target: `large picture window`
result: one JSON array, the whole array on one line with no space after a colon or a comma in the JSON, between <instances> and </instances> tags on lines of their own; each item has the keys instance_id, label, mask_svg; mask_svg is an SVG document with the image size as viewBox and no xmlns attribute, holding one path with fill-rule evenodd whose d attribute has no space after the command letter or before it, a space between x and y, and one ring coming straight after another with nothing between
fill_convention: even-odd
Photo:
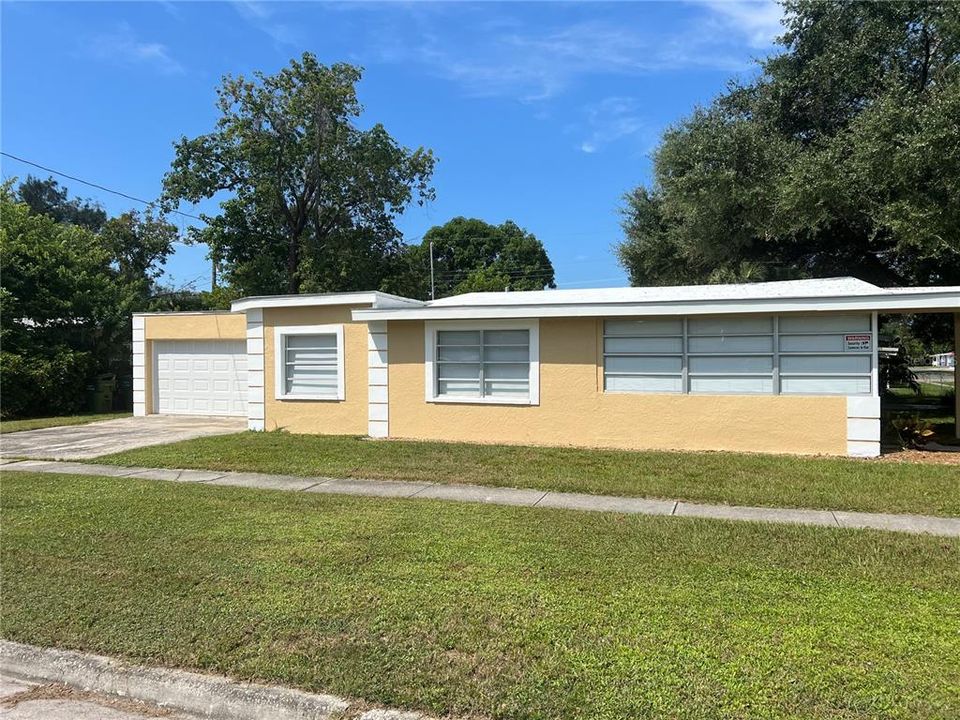
<instances>
[{"instance_id":1,"label":"large picture window","mask_svg":"<svg viewBox=\"0 0 960 720\"><path fill-rule=\"evenodd\" d=\"M604 322L604 389L610 392L649 392L721 394L796 394L871 395L875 388L875 337L871 315L838 315L809 316L793 315L774 316L610 319Z\"/></svg>"},{"instance_id":2,"label":"large picture window","mask_svg":"<svg viewBox=\"0 0 960 720\"><path fill-rule=\"evenodd\" d=\"M275 338L275 371L276 398L287 400L345 400L344 378L343 325L323 325L319 326L291 326L274 328Z\"/></svg>"},{"instance_id":3,"label":"large picture window","mask_svg":"<svg viewBox=\"0 0 960 720\"><path fill-rule=\"evenodd\" d=\"M428 323L426 335L426 400L434 402L481 402L501 404L537 404L539 397L538 331L536 323L494 322L476 324L444 323Z\"/></svg>"}]
</instances>

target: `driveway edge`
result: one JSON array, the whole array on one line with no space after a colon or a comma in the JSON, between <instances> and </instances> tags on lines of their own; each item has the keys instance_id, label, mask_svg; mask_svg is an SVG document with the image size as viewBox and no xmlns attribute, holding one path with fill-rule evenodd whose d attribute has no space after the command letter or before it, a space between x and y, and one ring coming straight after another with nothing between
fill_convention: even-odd
<instances>
[{"instance_id":1,"label":"driveway edge","mask_svg":"<svg viewBox=\"0 0 960 720\"><path fill-rule=\"evenodd\" d=\"M53 648L44 648L0 639L0 671L14 678L44 683L61 683L87 692L138 700L180 712L213 720L322 720L355 717L361 720L429 720L421 713L384 710L351 711L352 702L332 695L314 694L288 688L239 682L226 677L200 674L181 670L146 667L103 656Z\"/></svg>"}]
</instances>

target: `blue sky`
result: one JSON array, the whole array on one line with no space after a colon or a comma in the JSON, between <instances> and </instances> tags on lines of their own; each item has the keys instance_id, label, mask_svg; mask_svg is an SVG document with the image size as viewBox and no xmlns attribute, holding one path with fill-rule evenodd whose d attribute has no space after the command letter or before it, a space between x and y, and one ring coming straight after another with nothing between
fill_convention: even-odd
<instances>
[{"instance_id":1,"label":"blue sky","mask_svg":"<svg viewBox=\"0 0 960 720\"><path fill-rule=\"evenodd\" d=\"M610 248L621 236L618 211L623 193L650 177L650 154L663 130L721 91L729 79L754 73L754 60L768 55L779 29L780 8L769 2L711 0L702 2L572 3L296 3L262 2L184 3L2 2L2 148L7 152L148 200L158 196L176 137L208 132L215 124L214 91L223 73L273 72L307 49L325 62L348 61L366 68L358 93L366 109L361 123L381 122L403 145L432 147L439 159L434 179L438 199L424 208L412 206L399 222L407 240L415 240L431 227L461 214L497 223L510 218L542 239L556 268L559 287L622 286L627 281ZM168 265L168 282L207 287L210 274L203 247L180 247ZM99 200L112 214L136 205L102 192L62 180L74 193ZM3 157L3 177L45 174ZM213 203L198 208L212 213Z\"/></svg>"}]
</instances>

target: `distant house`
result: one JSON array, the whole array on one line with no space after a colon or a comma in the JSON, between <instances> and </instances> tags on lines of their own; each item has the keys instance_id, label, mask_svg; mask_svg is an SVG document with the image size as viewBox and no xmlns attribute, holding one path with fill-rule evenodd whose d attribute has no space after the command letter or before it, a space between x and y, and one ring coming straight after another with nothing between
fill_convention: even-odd
<instances>
[{"instance_id":1,"label":"distant house","mask_svg":"<svg viewBox=\"0 0 960 720\"><path fill-rule=\"evenodd\" d=\"M952 368L956 367L956 361L955 352L946 352L929 355L930 365L935 367Z\"/></svg>"},{"instance_id":2,"label":"distant house","mask_svg":"<svg viewBox=\"0 0 960 720\"><path fill-rule=\"evenodd\" d=\"M143 313L134 316L134 413L245 415L252 430L284 428L291 432L366 435L373 437L651 449L732 450L872 456L880 450L877 320L878 312L960 312L960 287L884 289L849 277L759 284L473 293L426 302L375 292L256 297L235 300L230 313Z\"/></svg>"}]
</instances>

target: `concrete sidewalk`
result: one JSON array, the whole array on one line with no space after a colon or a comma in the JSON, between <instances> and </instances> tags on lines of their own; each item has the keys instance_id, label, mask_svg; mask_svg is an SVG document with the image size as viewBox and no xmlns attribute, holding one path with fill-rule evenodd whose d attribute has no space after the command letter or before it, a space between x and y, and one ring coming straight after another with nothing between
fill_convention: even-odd
<instances>
[{"instance_id":1,"label":"concrete sidewalk","mask_svg":"<svg viewBox=\"0 0 960 720\"><path fill-rule=\"evenodd\" d=\"M806 509L774 508L705 504L668 500L580 494L525 489L415 482L292 476L220 471L159 469L65 462L28 460L3 463L2 471L23 471L123 477L165 481L203 483L211 485L377 497L408 498L589 511L810 525L839 528L872 529L960 538L960 518Z\"/></svg>"}]
</instances>

